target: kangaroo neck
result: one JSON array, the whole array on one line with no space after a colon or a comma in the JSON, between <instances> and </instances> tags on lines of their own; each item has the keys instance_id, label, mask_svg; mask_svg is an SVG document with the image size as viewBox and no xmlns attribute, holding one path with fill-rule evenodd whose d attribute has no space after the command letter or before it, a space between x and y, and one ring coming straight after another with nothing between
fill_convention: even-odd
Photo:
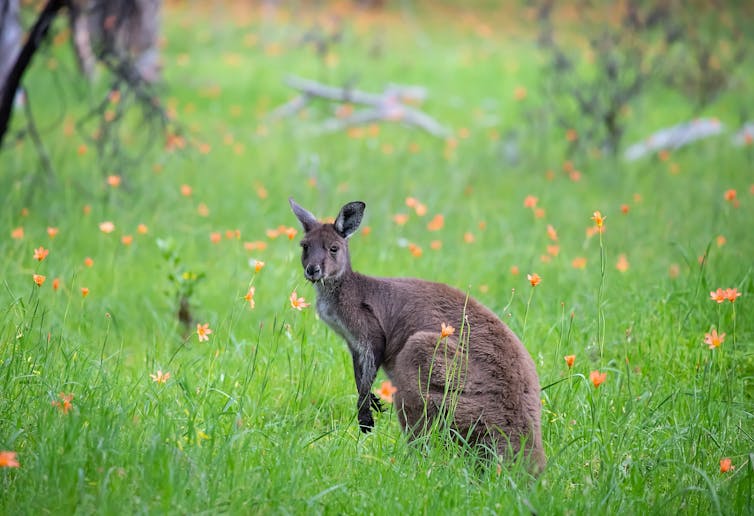
<instances>
[{"instance_id":1,"label":"kangaroo neck","mask_svg":"<svg viewBox=\"0 0 754 516\"><path fill-rule=\"evenodd\" d=\"M338 298L343 285L349 282L354 277L354 272L349 268L336 277L331 277L314 283L317 299L334 299Z\"/></svg>"}]
</instances>

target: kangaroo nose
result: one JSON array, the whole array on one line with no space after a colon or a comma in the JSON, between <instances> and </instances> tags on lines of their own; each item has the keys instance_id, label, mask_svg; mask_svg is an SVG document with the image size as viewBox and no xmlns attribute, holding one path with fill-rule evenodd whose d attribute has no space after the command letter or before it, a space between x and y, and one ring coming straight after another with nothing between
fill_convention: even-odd
<instances>
[{"instance_id":1,"label":"kangaroo nose","mask_svg":"<svg viewBox=\"0 0 754 516\"><path fill-rule=\"evenodd\" d=\"M305 273L306 277L311 280L316 280L320 278L321 274L321 270L320 265L310 264L306 266Z\"/></svg>"}]
</instances>

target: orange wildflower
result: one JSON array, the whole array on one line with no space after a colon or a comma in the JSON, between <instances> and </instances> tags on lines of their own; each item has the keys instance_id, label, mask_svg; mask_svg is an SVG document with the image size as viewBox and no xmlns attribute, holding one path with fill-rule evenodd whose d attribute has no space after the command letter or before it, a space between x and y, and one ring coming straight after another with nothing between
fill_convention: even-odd
<instances>
[{"instance_id":1,"label":"orange wildflower","mask_svg":"<svg viewBox=\"0 0 754 516\"><path fill-rule=\"evenodd\" d=\"M285 230L285 234L286 234L289 240L293 240L297 234L298 232L295 228L291 227L290 227Z\"/></svg>"},{"instance_id":2,"label":"orange wildflower","mask_svg":"<svg viewBox=\"0 0 754 516\"><path fill-rule=\"evenodd\" d=\"M110 221L106 221L99 224L99 229L104 233L108 234L113 232L115 228L115 225Z\"/></svg>"},{"instance_id":3,"label":"orange wildflower","mask_svg":"<svg viewBox=\"0 0 754 516\"><path fill-rule=\"evenodd\" d=\"M527 195L524 200L524 207L529 208L534 208L536 207L538 202L538 198L534 196L530 195Z\"/></svg>"},{"instance_id":4,"label":"orange wildflower","mask_svg":"<svg viewBox=\"0 0 754 516\"><path fill-rule=\"evenodd\" d=\"M427 206L421 203L418 203L415 207L415 213L419 216L421 217L427 214Z\"/></svg>"},{"instance_id":5,"label":"orange wildflower","mask_svg":"<svg viewBox=\"0 0 754 516\"><path fill-rule=\"evenodd\" d=\"M108 176L107 181L108 185L114 188L117 188L121 183L121 176L117 175L112 175Z\"/></svg>"},{"instance_id":6,"label":"orange wildflower","mask_svg":"<svg viewBox=\"0 0 754 516\"><path fill-rule=\"evenodd\" d=\"M376 392L377 395L383 400L389 403L393 403L394 395L397 391L397 388L393 386L390 381L384 381Z\"/></svg>"},{"instance_id":7,"label":"orange wildflower","mask_svg":"<svg viewBox=\"0 0 754 516\"><path fill-rule=\"evenodd\" d=\"M145 224L141 223L137 226L137 233L142 234L147 234L148 232L148 228Z\"/></svg>"},{"instance_id":8,"label":"orange wildflower","mask_svg":"<svg viewBox=\"0 0 754 516\"><path fill-rule=\"evenodd\" d=\"M254 271L258 273L259 272L260 272L265 265L264 261L257 260L255 259L251 259L249 264L253 265Z\"/></svg>"},{"instance_id":9,"label":"orange wildflower","mask_svg":"<svg viewBox=\"0 0 754 516\"><path fill-rule=\"evenodd\" d=\"M311 305L305 302L305 297L298 297L296 291L293 291L290 296L290 303L292 308L296 309L300 311L305 308Z\"/></svg>"},{"instance_id":10,"label":"orange wildflower","mask_svg":"<svg viewBox=\"0 0 754 516\"><path fill-rule=\"evenodd\" d=\"M559 246L557 245L548 245L547 248L547 253L553 257L558 256L559 252Z\"/></svg>"},{"instance_id":11,"label":"orange wildflower","mask_svg":"<svg viewBox=\"0 0 754 516\"><path fill-rule=\"evenodd\" d=\"M464 242L468 244L470 244L474 242L475 241L475 237L473 233L469 232L465 232L463 236Z\"/></svg>"},{"instance_id":12,"label":"orange wildflower","mask_svg":"<svg viewBox=\"0 0 754 516\"><path fill-rule=\"evenodd\" d=\"M267 229L266 232L266 236L271 239L273 239L277 238L280 234L280 233L279 229Z\"/></svg>"},{"instance_id":13,"label":"orange wildflower","mask_svg":"<svg viewBox=\"0 0 754 516\"><path fill-rule=\"evenodd\" d=\"M670 265L668 269L668 273L669 277L674 279L678 277L680 273L680 267L678 264L674 263Z\"/></svg>"},{"instance_id":14,"label":"orange wildflower","mask_svg":"<svg viewBox=\"0 0 754 516\"><path fill-rule=\"evenodd\" d=\"M405 225L408 220L408 215L400 213L399 214L395 214L393 217L393 221L398 225Z\"/></svg>"},{"instance_id":15,"label":"orange wildflower","mask_svg":"<svg viewBox=\"0 0 754 516\"><path fill-rule=\"evenodd\" d=\"M204 217L208 217L210 213L210 211L208 207L205 203L201 202L197 207L197 212L200 216Z\"/></svg>"},{"instance_id":16,"label":"orange wildflower","mask_svg":"<svg viewBox=\"0 0 754 516\"><path fill-rule=\"evenodd\" d=\"M81 293L83 298L87 297L89 293L89 288L87 287L81 287Z\"/></svg>"},{"instance_id":17,"label":"orange wildflower","mask_svg":"<svg viewBox=\"0 0 754 516\"><path fill-rule=\"evenodd\" d=\"M133 236L131 235L123 235L121 239L122 244L127 246L132 244L133 240Z\"/></svg>"},{"instance_id":18,"label":"orange wildflower","mask_svg":"<svg viewBox=\"0 0 754 516\"><path fill-rule=\"evenodd\" d=\"M434 240L430 242L430 248L433 250L440 250L442 247L442 241L440 240Z\"/></svg>"},{"instance_id":19,"label":"orange wildflower","mask_svg":"<svg viewBox=\"0 0 754 516\"><path fill-rule=\"evenodd\" d=\"M184 184L180 186L180 191L182 195L187 197L192 195L192 191L193 191L191 186L186 184Z\"/></svg>"},{"instance_id":20,"label":"orange wildflower","mask_svg":"<svg viewBox=\"0 0 754 516\"><path fill-rule=\"evenodd\" d=\"M86 257L84 260L84 265L87 267L92 267L94 263L93 259L89 257Z\"/></svg>"},{"instance_id":21,"label":"orange wildflower","mask_svg":"<svg viewBox=\"0 0 754 516\"><path fill-rule=\"evenodd\" d=\"M734 189L728 189L724 194L724 199L727 201L731 202L736 200L737 195L737 191Z\"/></svg>"},{"instance_id":22,"label":"orange wildflower","mask_svg":"<svg viewBox=\"0 0 754 516\"><path fill-rule=\"evenodd\" d=\"M441 322L441 338L445 338L450 336L454 334L455 330L455 328L443 322L442 324Z\"/></svg>"},{"instance_id":23,"label":"orange wildflower","mask_svg":"<svg viewBox=\"0 0 754 516\"><path fill-rule=\"evenodd\" d=\"M33 258L38 261L42 261L48 256L49 252L50 251L44 248L45 247L39 246L41 247L35 249L34 251Z\"/></svg>"},{"instance_id":24,"label":"orange wildflower","mask_svg":"<svg viewBox=\"0 0 754 516\"><path fill-rule=\"evenodd\" d=\"M629 264L625 254L620 254L617 261L616 265L616 269L621 272L624 272L628 270L629 266Z\"/></svg>"},{"instance_id":25,"label":"orange wildflower","mask_svg":"<svg viewBox=\"0 0 754 516\"><path fill-rule=\"evenodd\" d=\"M717 348L724 342L725 337L726 333L718 334L715 328L709 333L705 333L704 343L708 345L710 350Z\"/></svg>"},{"instance_id":26,"label":"orange wildflower","mask_svg":"<svg viewBox=\"0 0 754 516\"><path fill-rule=\"evenodd\" d=\"M599 387L606 379L607 373L605 372L601 373L597 370L595 370L590 372L589 378L595 388Z\"/></svg>"},{"instance_id":27,"label":"orange wildflower","mask_svg":"<svg viewBox=\"0 0 754 516\"><path fill-rule=\"evenodd\" d=\"M244 243L244 247L245 249L250 251L259 250L263 250L267 248L267 243L263 241L253 241L251 242L246 242Z\"/></svg>"},{"instance_id":28,"label":"orange wildflower","mask_svg":"<svg viewBox=\"0 0 754 516\"><path fill-rule=\"evenodd\" d=\"M244 300L248 302L250 306L252 310L255 306L254 296L255 292L255 288L254 286L250 286L248 291L244 297Z\"/></svg>"},{"instance_id":29,"label":"orange wildflower","mask_svg":"<svg viewBox=\"0 0 754 516\"><path fill-rule=\"evenodd\" d=\"M536 287L541 282L541 278L537 273L533 273L531 274L527 274L527 278L530 283L532 287Z\"/></svg>"},{"instance_id":30,"label":"orange wildflower","mask_svg":"<svg viewBox=\"0 0 754 516\"><path fill-rule=\"evenodd\" d=\"M512 265L510 268L510 273L513 275L518 275L520 272L520 270L518 266L516 265Z\"/></svg>"},{"instance_id":31,"label":"orange wildflower","mask_svg":"<svg viewBox=\"0 0 754 516\"><path fill-rule=\"evenodd\" d=\"M209 327L209 323L204 324L197 324L196 332L198 336L200 342L209 340L209 335L213 332Z\"/></svg>"},{"instance_id":32,"label":"orange wildflower","mask_svg":"<svg viewBox=\"0 0 754 516\"><path fill-rule=\"evenodd\" d=\"M23 239L24 235L24 228L22 227L17 227L11 231L11 238L18 240Z\"/></svg>"},{"instance_id":33,"label":"orange wildflower","mask_svg":"<svg viewBox=\"0 0 754 516\"><path fill-rule=\"evenodd\" d=\"M57 227L47 227L47 232L49 237L52 238L56 238L54 237L58 234L59 230Z\"/></svg>"},{"instance_id":34,"label":"orange wildflower","mask_svg":"<svg viewBox=\"0 0 754 516\"><path fill-rule=\"evenodd\" d=\"M430 231L438 231L443 228L444 224L444 216L441 214L436 214L430 221L427 225L427 229Z\"/></svg>"},{"instance_id":35,"label":"orange wildflower","mask_svg":"<svg viewBox=\"0 0 754 516\"><path fill-rule=\"evenodd\" d=\"M547 232L548 236L552 241L557 242L558 238L557 232L553 226L549 224L548 224L547 228Z\"/></svg>"},{"instance_id":36,"label":"orange wildflower","mask_svg":"<svg viewBox=\"0 0 754 516\"><path fill-rule=\"evenodd\" d=\"M738 293L737 288L728 288L723 292L725 292L725 296L727 300L731 302L735 302L736 298L741 296L743 294L739 292Z\"/></svg>"},{"instance_id":37,"label":"orange wildflower","mask_svg":"<svg viewBox=\"0 0 754 516\"><path fill-rule=\"evenodd\" d=\"M74 397L73 393L66 394L60 391L59 395L60 401L53 401L51 404L59 409L63 414L67 414L71 410L72 406L72 401Z\"/></svg>"},{"instance_id":38,"label":"orange wildflower","mask_svg":"<svg viewBox=\"0 0 754 516\"><path fill-rule=\"evenodd\" d=\"M628 213L630 209L628 204L622 204L620 208L621 211L624 215Z\"/></svg>"},{"instance_id":39,"label":"orange wildflower","mask_svg":"<svg viewBox=\"0 0 754 516\"><path fill-rule=\"evenodd\" d=\"M217 244L221 241L222 237L221 233L217 232L213 232L211 233L210 234L210 240L213 244Z\"/></svg>"},{"instance_id":40,"label":"orange wildflower","mask_svg":"<svg viewBox=\"0 0 754 516\"><path fill-rule=\"evenodd\" d=\"M568 355L564 356L564 359L568 368L572 368L575 362L576 356L577 355Z\"/></svg>"},{"instance_id":41,"label":"orange wildflower","mask_svg":"<svg viewBox=\"0 0 754 516\"><path fill-rule=\"evenodd\" d=\"M727 240L725 236L723 235L718 235L716 238L716 243L718 247L720 247L724 246L727 242Z\"/></svg>"},{"instance_id":42,"label":"orange wildflower","mask_svg":"<svg viewBox=\"0 0 754 516\"><path fill-rule=\"evenodd\" d=\"M150 378L155 382L159 384L165 384L170 377L171 376L170 372L166 372L164 373L160 370L159 370L154 374L150 374Z\"/></svg>"},{"instance_id":43,"label":"orange wildflower","mask_svg":"<svg viewBox=\"0 0 754 516\"><path fill-rule=\"evenodd\" d=\"M534 210L534 214L535 218L540 218L538 219L544 218L546 213L544 209L542 208L535 208Z\"/></svg>"},{"instance_id":44,"label":"orange wildflower","mask_svg":"<svg viewBox=\"0 0 754 516\"><path fill-rule=\"evenodd\" d=\"M16 468L21 467L17 459L17 452L9 451L0 451L0 468L6 467L11 468Z\"/></svg>"},{"instance_id":45,"label":"orange wildflower","mask_svg":"<svg viewBox=\"0 0 754 516\"><path fill-rule=\"evenodd\" d=\"M595 211L590 219L594 220L595 224L596 224L597 228L601 229L603 227L606 216L603 216L600 211Z\"/></svg>"},{"instance_id":46,"label":"orange wildflower","mask_svg":"<svg viewBox=\"0 0 754 516\"><path fill-rule=\"evenodd\" d=\"M409 243L408 245L408 249L411 254L415 257L421 257L423 253L423 251L421 247L413 243Z\"/></svg>"},{"instance_id":47,"label":"orange wildflower","mask_svg":"<svg viewBox=\"0 0 754 516\"><path fill-rule=\"evenodd\" d=\"M46 279L46 276L38 274L33 274L33 280L40 288L45 281Z\"/></svg>"},{"instance_id":48,"label":"orange wildflower","mask_svg":"<svg viewBox=\"0 0 754 516\"><path fill-rule=\"evenodd\" d=\"M730 458L724 458L720 460L720 473L726 473L736 468L732 465L732 462Z\"/></svg>"},{"instance_id":49,"label":"orange wildflower","mask_svg":"<svg viewBox=\"0 0 754 516\"><path fill-rule=\"evenodd\" d=\"M578 269L583 269L587 266L587 262L586 258L582 257L577 257L572 260L572 267Z\"/></svg>"},{"instance_id":50,"label":"orange wildflower","mask_svg":"<svg viewBox=\"0 0 754 516\"><path fill-rule=\"evenodd\" d=\"M405 201L405 205L410 208L414 208L417 206L418 202L416 198L412 197L407 197Z\"/></svg>"},{"instance_id":51,"label":"orange wildflower","mask_svg":"<svg viewBox=\"0 0 754 516\"><path fill-rule=\"evenodd\" d=\"M52 285L53 290L56 291L59 289L60 283L60 279L58 278L54 278Z\"/></svg>"},{"instance_id":52,"label":"orange wildflower","mask_svg":"<svg viewBox=\"0 0 754 516\"><path fill-rule=\"evenodd\" d=\"M727 299L727 295L725 291L721 288L719 288L715 291L710 291L710 296L711 300L715 301L718 303L722 303Z\"/></svg>"}]
</instances>

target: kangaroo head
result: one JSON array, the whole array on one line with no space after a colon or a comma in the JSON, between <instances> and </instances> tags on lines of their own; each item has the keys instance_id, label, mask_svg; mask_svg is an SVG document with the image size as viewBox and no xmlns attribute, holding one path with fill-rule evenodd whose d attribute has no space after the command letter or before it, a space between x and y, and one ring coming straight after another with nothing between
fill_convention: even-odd
<instances>
[{"instance_id":1,"label":"kangaroo head","mask_svg":"<svg viewBox=\"0 0 754 516\"><path fill-rule=\"evenodd\" d=\"M361 201L347 203L341 210L333 223L320 223L312 213L300 206L292 198L288 200L294 213L301 223L305 233L301 242L302 252L302 265L307 279L312 282L323 281L340 277L344 273L350 271L350 259L348 249L348 239L357 229L361 222L366 205Z\"/></svg>"}]
</instances>

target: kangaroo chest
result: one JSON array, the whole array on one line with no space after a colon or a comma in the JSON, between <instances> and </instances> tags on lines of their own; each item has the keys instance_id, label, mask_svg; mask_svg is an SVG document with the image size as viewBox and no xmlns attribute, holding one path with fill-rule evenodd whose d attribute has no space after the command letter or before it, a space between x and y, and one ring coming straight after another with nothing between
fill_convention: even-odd
<instances>
[{"instance_id":1,"label":"kangaroo chest","mask_svg":"<svg viewBox=\"0 0 754 516\"><path fill-rule=\"evenodd\" d=\"M344 339L352 350L359 346L351 330L344 322L335 303L326 296L318 296L316 304L317 313L324 322Z\"/></svg>"}]
</instances>

